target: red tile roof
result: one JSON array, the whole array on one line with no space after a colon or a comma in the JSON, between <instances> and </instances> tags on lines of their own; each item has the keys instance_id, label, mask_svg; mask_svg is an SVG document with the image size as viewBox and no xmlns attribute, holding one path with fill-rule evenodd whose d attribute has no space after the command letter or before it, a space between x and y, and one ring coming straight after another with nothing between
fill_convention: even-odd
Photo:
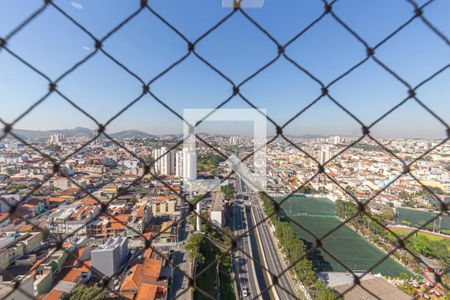
<instances>
[{"instance_id":1,"label":"red tile roof","mask_svg":"<svg viewBox=\"0 0 450 300\"><path fill-rule=\"evenodd\" d=\"M122 285L120 289L122 291L126 291L139 288L141 284L145 283L150 284L155 284L159 277L161 270L162 264L161 260L146 258L142 264L138 264L134 266L130 269L131 274L127 276L124 280Z\"/></svg>"},{"instance_id":2,"label":"red tile roof","mask_svg":"<svg viewBox=\"0 0 450 300\"><path fill-rule=\"evenodd\" d=\"M62 279L63 281L76 283L77 282L81 276L82 271L78 269L71 269Z\"/></svg>"},{"instance_id":3,"label":"red tile roof","mask_svg":"<svg viewBox=\"0 0 450 300\"><path fill-rule=\"evenodd\" d=\"M89 197L85 197L87 198L84 198L80 201L84 204L89 205L95 205L99 203L95 200L96 199Z\"/></svg>"},{"instance_id":4,"label":"red tile roof","mask_svg":"<svg viewBox=\"0 0 450 300\"><path fill-rule=\"evenodd\" d=\"M54 289L42 299L47 300L58 300L62 298L65 292L57 290Z\"/></svg>"},{"instance_id":5,"label":"red tile roof","mask_svg":"<svg viewBox=\"0 0 450 300\"><path fill-rule=\"evenodd\" d=\"M48 199L47 197L47 202L51 202L62 203L66 201L68 199L61 197L49 197Z\"/></svg>"},{"instance_id":6,"label":"red tile roof","mask_svg":"<svg viewBox=\"0 0 450 300\"><path fill-rule=\"evenodd\" d=\"M145 205L141 205L137 211L137 212L136 216L140 218L142 218L144 214L146 206L145 208Z\"/></svg>"},{"instance_id":7,"label":"red tile roof","mask_svg":"<svg viewBox=\"0 0 450 300\"><path fill-rule=\"evenodd\" d=\"M139 288L137 295L135 299L136 300L152 300L156 299L157 289L158 291L158 286L153 284L151 284L143 283Z\"/></svg>"}]
</instances>

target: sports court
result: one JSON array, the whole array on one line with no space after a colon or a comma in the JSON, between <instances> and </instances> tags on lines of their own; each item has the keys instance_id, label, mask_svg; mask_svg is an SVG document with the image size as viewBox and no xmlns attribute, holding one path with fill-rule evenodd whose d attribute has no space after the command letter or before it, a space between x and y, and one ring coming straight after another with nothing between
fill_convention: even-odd
<instances>
[{"instance_id":1,"label":"sports court","mask_svg":"<svg viewBox=\"0 0 450 300\"><path fill-rule=\"evenodd\" d=\"M365 271L374 265L386 255L347 226L343 226L322 240L323 247L333 254L336 258L350 269L354 271ZM331 200L320 198L309 198L300 196L294 196L284 202L282 206L286 213L295 221L310 231L319 238L338 226L341 222L335 216L335 204ZM347 271L341 264L322 251L317 251L313 256L314 264L318 271ZM372 273L380 273L387 276L398 276L401 272L409 273L406 269L389 257L373 270ZM301 238L306 242L309 247L313 245L316 238L293 223L292 223Z\"/></svg>"},{"instance_id":2,"label":"sports court","mask_svg":"<svg viewBox=\"0 0 450 300\"><path fill-rule=\"evenodd\" d=\"M403 224L405 221L410 223L407 225L414 227L420 227L429 222L429 224L425 228L437 231L444 230L450 230L450 216L446 215L441 216L430 222L430 220L434 219L437 213L430 212L416 209L408 208L396 208L396 220L398 224Z\"/></svg>"}]
</instances>

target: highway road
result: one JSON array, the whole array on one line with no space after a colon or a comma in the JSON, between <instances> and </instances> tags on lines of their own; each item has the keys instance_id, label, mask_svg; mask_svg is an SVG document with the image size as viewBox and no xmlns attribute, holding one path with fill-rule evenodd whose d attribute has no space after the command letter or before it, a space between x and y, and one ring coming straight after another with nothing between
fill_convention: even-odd
<instances>
[{"instance_id":1,"label":"highway road","mask_svg":"<svg viewBox=\"0 0 450 300\"><path fill-rule=\"evenodd\" d=\"M248 298L252 299L256 297L259 299L271 299L266 291L263 295L259 294L266 289L266 285L261 267L247 256L250 256L257 261L260 261L256 240L253 234L251 235L248 234L241 237L238 242L238 247L245 252L238 250L234 252L234 269L237 276L236 280L238 287L238 291L237 296L242 300L242 288L246 286L249 290L249 294ZM233 205L233 216L236 221L235 234L240 235L246 231L248 226L252 226L252 221L247 219L247 213L243 205Z\"/></svg>"},{"instance_id":2,"label":"highway road","mask_svg":"<svg viewBox=\"0 0 450 300\"><path fill-rule=\"evenodd\" d=\"M238 241L238 247L243 250L246 254L239 250L233 252L233 267L236 278L235 278L238 290L236 294L237 299L243 299L242 292L243 287L248 288L249 292L248 299L259 299L268 300L270 299L268 291L261 295L259 294L266 289L266 284L261 267L248 257L249 255L257 261L260 261L257 244L253 233L242 236ZM248 218L248 214L242 200L236 200L232 207L232 228L236 236L239 236L245 233L252 224L252 220ZM238 199L242 190L242 186L240 180L237 178L235 187L238 192Z\"/></svg>"},{"instance_id":3,"label":"highway road","mask_svg":"<svg viewBox=\"0 0 450 300\"><path fill-rule=\"evenodd\" d=\"M300 299L291 276L288 272L284 273L279 279L274 289L270 289L263 294L259 295L269 284L265 281L270 275L256 263L243 254L238 251L235 254L235 271L239 278L237 281L239 293L237 295L239 299L243 298L241 294L242 287L247 286L250 292L249 299L277 299L281 300ZM280 275L287 267L283 261L281 254L277 247L276 243L267 222L263 222L258 227L258 236L255 229L239 240L239 246L254 259L264 265L263 258L260 254L264 254L267 263L266 267L275 275ZM233 219L232 223L234 232L239 235L263 220L265 216L256 194L251 192L240 179L236 179L235 184L238 199L235 202L232 213Z\"/></svg>"},{"instance_id":4,"label":"highway road","mask_svg":"<svg viewBox=\"0 0 450 300\"><path fill-rule=\"evenodd\" d=\"M281 253L277 249L276 243L268 225L267 222L263 222L258 226L259 234L261 241L262 247L266 258L269 270L275 275L281 274L286 268L286 266L282 259ZM279 300L299 299L298 295L295 288L295 285L291 278L289 273L285 272L279 279L278 284L274 286ZM250 195L251 209L255 218L255 223L261 222L265 217L265 216L261 208L255 195Z\"/></svg>"}]
</instances>

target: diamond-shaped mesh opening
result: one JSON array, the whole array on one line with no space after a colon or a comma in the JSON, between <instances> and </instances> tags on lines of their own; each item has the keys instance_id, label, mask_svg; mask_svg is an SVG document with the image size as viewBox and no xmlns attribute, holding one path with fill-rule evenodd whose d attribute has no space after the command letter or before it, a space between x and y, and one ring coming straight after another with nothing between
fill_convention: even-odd
<instances>
[{"instance_id":1,"label":"diamond-shaped mesh opening","mask_svg":"<svg viewBox=\"0 0 450 300\"><path fill-rule=\"evenodd\" d=\"M387 288L403 296L444 298L448 291L450 217L448 213L450 175L448 114L439 107L447 100L435 89L445 89L449 44L445 21L435 12L441 1L416 2L407 0L391 11L389 5L355 6L355 11L375 9L372 18L363 20L342 1L316 2L307 17L302 9L285 31L275 27L267 10L253 11L237 4L230 11L214 9L208 17L184 3L185 14L204 20L200 25L185 18L169 18L171 4L138 1L131 7L116 7L108 21L98 23L88 14L108 11L110 2L91 3L48 1L19 10L11 4L2 4L11 15L0 30L0 86L4 87L1 102L0 169L2 250L0 296L5 299L47 297L128 298L151 295L156 299L229 299L249 297L253 299L328 299L352 297L383 299ZM200 123L188 124L183 118L183 107L233 107L236 101L240 107L268 108L268 185L266 191L254 191L225 162L230 154L237 155L252 172L255 153L250 140L204 134ZM216 178L215 186L199 194L183 192L182 172L172 165L183 158L183 136L166 134L183 125L195 126L200 176ZM88 119L92 129L77 128L64 135L41 132L37 139L30 139L22 127L32 123L81 125ZM416 125L419 134L423 115L441 131L439 138L423 132L425 140L411 141L384 138L383 129L394 136ZM347 128L339 136L323 137L318 136L300 137L295 128L309 126L320 117L331 127ZM137 123L148 122L145 128L161 130L156 136L134 131L114 132L123 127L126 115ZM96 246L112 241L116 244L120 263L97 263L107 256ZM115 51L135 55L164 55L164 59L133 63ZM295 103L287 119L281 119L271 100L280 108L293 98ZM301 88L278 83L285 76L298 75ZM163 110L140 120L135 110ZM72 120L62 120L57 111L71 110ZM57 63L47 67L42 55L50 55ZM380 14L385 11L394 22L382 22ZM44 111L55 116L50 120L39 120ZM385 288L373 288L369 280L380 281ZM178 48L175 56L164 53L168 47ZM261 84L268 90L267 97L261 96ZM288 65L288 75L276 69ZM376 69L376 77L366 78L365 72L372 74ZM280 76L274 82L264 76ZM340 272L339 285L333 272ZM250 34L259 42L250 44ZM202 72L206 82L195 76ZM325 104L328 113L319 112ZM439 47L429 47L438 40ZM232 32L237 25L242 31Z\"/></svg>"}]
</instances>

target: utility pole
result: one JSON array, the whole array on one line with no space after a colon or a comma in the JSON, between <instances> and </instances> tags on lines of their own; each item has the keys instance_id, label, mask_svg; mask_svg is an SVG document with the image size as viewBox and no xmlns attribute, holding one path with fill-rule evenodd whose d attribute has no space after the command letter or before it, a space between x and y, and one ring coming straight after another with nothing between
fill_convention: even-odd
<instances>
[{"instance_id":1,"label":"utility pole","mask_svg":"<svg viewBox=\"0 0 450 300\"><path fill-rule=\"evenodd\" d=\"M288 199L290 205L290 209L289 209L291 217L292 215L292 200L290 196Z\"/></svg>"},{"instance_id":2,"label":"utility pole","mask_svg":"<svg viewBox=\"0 0 450 300\"><path fill-rule=\"evenodd\" d=\"M197 212L196 227L196 231L199 232L201 231L201 221L200 217L201 211L200 200L197 204L196 210Z\"/></svg>"}]
</instances>

